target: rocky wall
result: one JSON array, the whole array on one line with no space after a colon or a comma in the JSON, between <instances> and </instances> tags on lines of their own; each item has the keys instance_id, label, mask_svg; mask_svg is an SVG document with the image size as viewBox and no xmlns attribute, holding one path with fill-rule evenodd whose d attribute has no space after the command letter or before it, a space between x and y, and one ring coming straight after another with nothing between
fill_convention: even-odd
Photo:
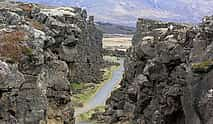
<instances>
[{"instance_id":1,"label":"rocky wall","mask_svg":"<svg viewBox=\"0 0 213 124\"><path fill-rule=\"evenodd\" d=\"M51 7L33 4L15 3L8 3L6 4L1 4L0 13L0 123L3 124L75 124L74 114L74 110L72 106L70 84L72 82L96 82L101 78L100 69L102 61L102 35L100 31L98 31L94 25L92 16L88 21L86 11L79 8L63 7Z\"/></svg>"},{"instance_id":2,"label":"rocky wall","mask_svg":"<svg viewBox=\"0 0 213 124\"><path fill-rule=\"evenodd\" d=\"M181 24L168 23L164 23L156 21L143 21L143 19L138 19L137 31L133 39L134 46L128 50L128 56L125 63L125 71L124 78L121 83L121 87L113 92L111 97L107 100L107 108L104 117L106 123L115 124L113 123L128 124L208 124L212 123L212 92L213 94L212 85L213 82L212 77L212 51L212 17L205 17L202 23L193 27Z\"/></svg>"}]
</instances>

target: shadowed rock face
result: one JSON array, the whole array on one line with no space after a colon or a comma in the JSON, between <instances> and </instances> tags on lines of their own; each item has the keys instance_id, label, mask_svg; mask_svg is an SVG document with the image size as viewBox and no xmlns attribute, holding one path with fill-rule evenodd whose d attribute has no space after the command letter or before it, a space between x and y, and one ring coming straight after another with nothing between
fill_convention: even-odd
<instances>
[{"instance_id":1,"label":"shadowed rock face","mask_svg":"<svg viewBox=\"0 0 213 124\"><path fill-rule=\"evenodd\" d=\"M137 26L137 31L133 39L134 46L128 50L128 56L125 63L125 71L124 78L121 83L121 87L113 92L111 97L108 99L106 112L104 113L105 119L107 123L120 123L143 124L208 124L212 123L212 99L212 84L213 80L212 76L212 51L212 24L213 20L212 17L206 17L202 23L194 28L187 26L170 23L164 23L156 21L150 21L139 19Z\"/></svg>"},{"instance_id":2,"label":"shadowed rock face","mask_svg":"<svg viewBox=\"0 0 213 124\"><path fill-rule=\"evenodd\" d=\"M195 29L196 34L193 40L193 47L190 54L190 62L192 70L193 75L190 81L191 81L192 95L193 104L192 104L199 118L200 122L200 124L209 124L213 122L213 110L212 112L213 104L212 105L213 96L212 98L213 92L213 76L212 78L213 72L213 43L212 41L213 37L213 29L212 31L213 23L213 17L211 16L209 17L205 17L199 27Z\"/></svg>"},{"instance_id":3,"label":"shadowed rock face","mask_svg":"<svg viewBox=\"0 0 213 124\"><path fill-rule=\"evenodd\" d=\"M70 82L74 81L79 82L96 82L100 79L101 73L99 72L102 61L102 36L101 32L96 29L92 16L87 22L87 16L86 11L79 8L68 8L64 7L60 8L46 7L42 7L39 5L18 3L16 4L8 3L5 5L2 4L0 11L0 92L0 124L74 124L74 111L71 104L71 99Z\"/></svg>"}]
</instances>

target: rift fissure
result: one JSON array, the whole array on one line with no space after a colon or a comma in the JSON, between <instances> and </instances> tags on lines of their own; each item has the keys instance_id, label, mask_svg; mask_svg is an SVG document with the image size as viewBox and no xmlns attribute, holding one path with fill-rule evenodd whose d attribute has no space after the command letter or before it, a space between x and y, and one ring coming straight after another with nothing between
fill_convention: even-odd
<instances>
[{"instance_id":1,"label":"rift fissure","mask_svg":"<svg viewBox=\"0 0 213 124\"><path fill-rule=\"evenodd\" d=\"M178 23L157 21L143 18L139 18L137 22L137 30L132 40L133 46L128 49L126 53L119 51L103 50L102 40L103 36L102 32L96 27L93 16L87 17L87 12L83 9L75 7L53 7L36 4L17 2L8 2L5 4L1 3L0 14L0 124L75 124L74 109L72 104L70 83L100 83L103 73L101 69L104 63L103 54L112 54L122 56L126 56L125 64L125 71L119 88L115 89L109 98L106 102L106 108L104 113L96 113L97 120L109 124L213 124L213 21L213 16L206 16L201 23L195 26L188 24L182 24Z\"/></svg>"}]
</instances>

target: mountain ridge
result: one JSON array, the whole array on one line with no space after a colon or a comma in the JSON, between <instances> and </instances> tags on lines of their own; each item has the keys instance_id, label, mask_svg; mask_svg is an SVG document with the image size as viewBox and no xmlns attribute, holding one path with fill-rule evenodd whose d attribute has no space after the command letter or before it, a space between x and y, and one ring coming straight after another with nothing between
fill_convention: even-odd
<instances>
[{"instance_id":1,"label":"mountain ridge","mask_svg":"<svg viewBox=\"0 0 213 124\"><path fill-rule=\"evenodd\" d=\"M100 21L104 21L114 23L118 23L123 25L134 26L137 19L138 18L147 18L157 20L167 21L174 22L195 23L199 23L202 17L206 15L210 15L213 11L213 1L201 0L192 1L176 0L171 1L157 0L116 0L118 1L110 0L62 0L58 1L54 0L19 0L17 1L30 2L44 4L62 6L77 6L81 8L88 10L88 14L96 17L96 20Z\"/></svg>"},{"instance_id":2,"label":"mountain ridge","mask_svg":"<svg viewBox=\"0 0 213 124\"><path fill-rule=\"evenodd\" d=\"M136 28L134 27L129 26L125 26L118 24L106 22L97 22L95 23L97 27L97 28L103 32L105 34L133 34L136 30Z\"/></svg>"}]
</instances>

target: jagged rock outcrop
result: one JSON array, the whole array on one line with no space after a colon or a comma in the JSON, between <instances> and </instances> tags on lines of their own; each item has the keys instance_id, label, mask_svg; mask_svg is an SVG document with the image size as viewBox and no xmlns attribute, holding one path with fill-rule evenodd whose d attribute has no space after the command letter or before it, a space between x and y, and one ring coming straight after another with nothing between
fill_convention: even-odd
<instances>
[{"instance_id":1,"label":"jagged rock outcrop","mask_svg":"<svg viewBox=\"0 0 213 124\"><path fill-rule=\"evenodd\" d=\"M192 106L195 112L192 112L193 110L190 110L191 107L185 106L187 114L187 116L191 117L192 118L187 118L188 124L189 122L193 122L195 124L211 124L213 121L213 101L213 69L213 36L213 16L209 16L211 17L205 17L203 18L203 22L192 30L189 31L194 33L194 35L191 52L189 57L191 70L190 78L187 91L186 92L191 95L190 97L186 97L186 99L191 99L191 106Z\"/></svg>"},{"instance_id":2,"label":"jagged rock outcrop","mask_svg":"<svg viewBox=\"0 0 213 124\"><path fill-rule=\"evenodd\" d=\"M137 28L135 29L137 29L135 34L132 40L133 45L136 45L139 41L140 43L142 38L148 38L143 36L151 36L151 37L152 38L157 38L154 40L158 40L158 39L161 35L161 34L166 32L169 29L173 29L174 27L179 29L181 28L183 28L188 25L181 24L183 25L179 25L175 23L171 22L165 22L159 21L148 19L139 18L137 22L137 26L136 26ZM154 37L152 37L152 36L156 36ZM160 31L162 32L157 32Z\"/></svg>"},{"instance_id":3,"label":"jagged rock outcrop","mask_svg":"<svg viewBox=\"0 0 213 124\"><path fill-rule=\"evenodd\" d=\"M74 124L74 110L71 103L71 97L70 82L84 82L88 81L95 82L99 80L101 74L99 69L100 69L102 61L102 33L96 29L92 16L87 22L87 16L86 11L79 8L61 7L44 7L40 5L19 3L8 3L2 5L0 9L0 124Z\"/></svg>"},{"instance_id":4,"label":"jagged rock outcrop","mask_svg":"<svg viewBox=\"0 0 213 124\"><path fill-rule=\"evenodd\" d=\"M213 81L212 76L212 39L212 24L213 20L212 17L206 17L200 25L193 28L189 26L170 23L159 23L155 21L148 22L143 19L138 19L137 32L133 39L133 47L128 50L128 56L125 63L125 71L124 78L121 83L121 87L113 92L111 97L107 100L107 107L104 117L107 123L118 123L125 124L123 123L140 124L208 124L212 123L212 97L213 93L212 86Z\"/></svg>"}]
</instances>

